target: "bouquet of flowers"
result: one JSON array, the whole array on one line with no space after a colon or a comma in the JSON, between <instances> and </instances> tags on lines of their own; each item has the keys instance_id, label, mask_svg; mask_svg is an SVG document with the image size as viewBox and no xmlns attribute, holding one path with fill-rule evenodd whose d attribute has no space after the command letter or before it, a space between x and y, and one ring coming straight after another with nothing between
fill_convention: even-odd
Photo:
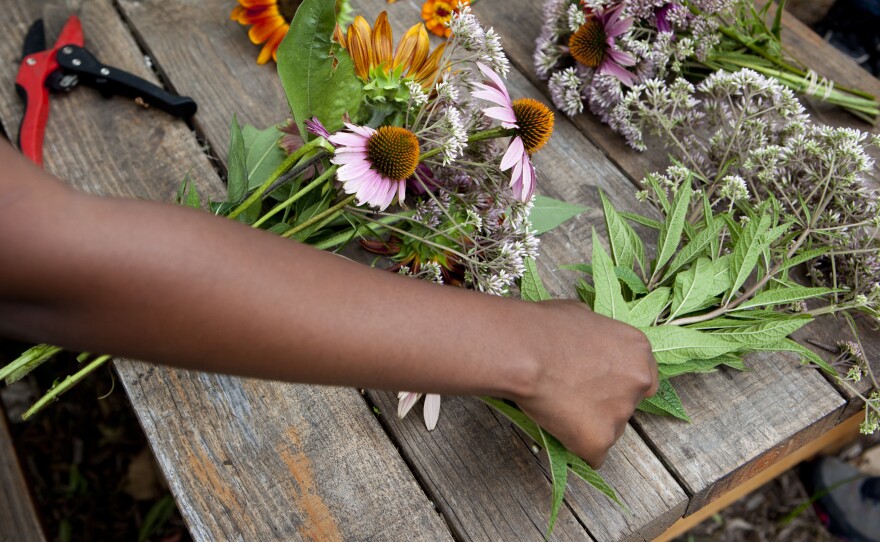
<instances>
[{"instance_id":1,"label":"bouquet of flowers","mask_svg":"<svg viewBox=\"0 0 880 542\"><path fill-rule=\"evenodd\" d=\"M421 23L410 28L396 45L384 11L372 26L359 15L343 33L332 2L309 0L300 5L278 50L278 70L294 119L284 127L259 130L233 120L228 155L228 193L225 201L203 202L193 185L185 179L178 194L179 203L196 208L208 207L215 214L326 250L340 250L356 241L368 251L386 258L390 271L504 296L525 272L525 260L538 257L538 231L529 220L534 212L545 230L561 212L572 217L570 207L562 210L547 198L534 199L537 176L531 158L550 138L555 117L545 105L531 98L512 99L502 79L509 67L496 33L483 28L467 9L455 14L451 22L454 38L431 50L427 31ZM16 381L60 351L56 347L40 344L0 370L0 380ZM91 360L79 371L54 386L24 417L29 417L110 358L83 356ZM439 397L426 402L426 422L431 429L437 421ZM401 400L401 416L413 406L419 395L403 393Z\"/></svg>"},{"instance_id":2,"label":"bouquet of flowers","mask_svg":"<svg viewBox=\"0 0 880 542\"><path fill-rule=\"evenodd\" d=\"M880 114L880 105L874 97L861 91L840 86L800 64L784 50L780 41L781 19L784 2L780 2L772 22L768 24L770 3L757 10L751 0L685 0L674 2L663 0L547 0L544 9L544 24L536 45L534 59L537 75L547 80L554 104L568 115L582 113L585 105L605 123L609 123L615 106L622 101L633 85L654 78L667 80L682 76L690 80L700 80L717 70L734 71L749 68L775 80L794 91L838 105L872 123Z\"/></svg>"}]
</instances>

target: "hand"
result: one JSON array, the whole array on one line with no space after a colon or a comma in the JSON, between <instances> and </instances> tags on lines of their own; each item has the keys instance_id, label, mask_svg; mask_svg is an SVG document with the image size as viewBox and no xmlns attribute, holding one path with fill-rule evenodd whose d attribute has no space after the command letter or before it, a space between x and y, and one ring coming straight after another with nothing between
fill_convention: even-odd
<instances>
[{"instance_id":1,"label":"hand","mask_svg":"<svg viewBox=\"0 0 880 542\"><path fill-rule=\"evenodd\" d=\"M610 449L623 433L627 423L641 399L656 393L658 386L657 369L650 344L644 334L631 326L594 313L584 303L563 300L535 303L536 318L528 323L528 343L539 364L533 388L523 397L513 398L523 411L594 468L599 468L604 462Z\"/></svg>"}]
</instances>

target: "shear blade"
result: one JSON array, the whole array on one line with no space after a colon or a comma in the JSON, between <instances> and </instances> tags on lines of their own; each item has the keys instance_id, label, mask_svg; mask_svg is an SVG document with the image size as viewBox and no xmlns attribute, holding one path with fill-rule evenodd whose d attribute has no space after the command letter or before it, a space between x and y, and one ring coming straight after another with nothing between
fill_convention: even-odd
<instances>
[{"instance_id":1,"label":"shear blade","mask_svg":"<svg viewBox=\"0 0 880 542\"><path fill-rule=\"evenodd\" d=\"M34 53L42 51L46 49L46 44L44 24L42 19L37 19L30 27L25 37L22 52L22 59Z\"/></svg>"}]
</instances>

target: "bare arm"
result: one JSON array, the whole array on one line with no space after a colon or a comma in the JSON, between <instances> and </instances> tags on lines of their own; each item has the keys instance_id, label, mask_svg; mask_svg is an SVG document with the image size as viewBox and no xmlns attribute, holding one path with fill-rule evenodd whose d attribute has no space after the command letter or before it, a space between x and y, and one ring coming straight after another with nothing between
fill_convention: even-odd
<instances>
[{"instance_id":1,"label":"bare arm","mask_svg":"<svg viewBox=\"0 0 880 542\"><path fill-rule=\"evenodd\" d=\"M160 203L99 198L77 193L23 159L7 143L0 144L0 335L56 344L73 349L111 353L187 368L299 382L470 395L488 394L513 399L566 444L596 466L601 463L640 399L656 388L656 370L646 340L637 330L594 314L580 304L561 302L534 304L438 286L362 266L324 252L197 211Z\"/></svg>"}]
</instances>

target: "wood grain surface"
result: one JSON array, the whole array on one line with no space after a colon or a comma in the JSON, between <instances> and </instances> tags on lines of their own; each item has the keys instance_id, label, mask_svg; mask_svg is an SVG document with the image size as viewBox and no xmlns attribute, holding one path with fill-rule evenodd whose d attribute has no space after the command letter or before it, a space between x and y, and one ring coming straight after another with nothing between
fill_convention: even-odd
<instances>
[{"instance_id":1,"label":"wood grain surface","mask_svg":"<svg viewBox=\"0 0 880 542\"><path fill-rule=\"evenodd\" d=\"M195 540L398 540L405 534L417 539L449 540L448 530L356 390L299 386L172 370L123 359L116 367ZM140 110L133 102L120 98L105 100L91 89L78 89L68 95L53 97L46 141L46 167L79 188L102 195L170 200L184 175L190 172L202 194L216 196L223 194L223 185L187 124L154 110ZM104 62L153 79L134 40L111 3L105 0L87 0L81 13L88 47ZM8 67L17 65L21 41L31 21L40 15L40 3L22 0L8 5L0 25L0 56ZM14 69L0 70L0 116L8 133L16 133L22 107L13 90ZM211 109L211 103L201 102L203 111Z\"/></svg>"},{"instance_id":2,"label":"wood grain surface","mask_svg":"<svg viewBox=\"0 0 880 542\"><path fill-rule=\"evenodd\" d=\"M46 542L39 518L33 504L29 490L18 460L10 435L5 411L0 403L0 542Z\"/></svg>"}]
</instances>

